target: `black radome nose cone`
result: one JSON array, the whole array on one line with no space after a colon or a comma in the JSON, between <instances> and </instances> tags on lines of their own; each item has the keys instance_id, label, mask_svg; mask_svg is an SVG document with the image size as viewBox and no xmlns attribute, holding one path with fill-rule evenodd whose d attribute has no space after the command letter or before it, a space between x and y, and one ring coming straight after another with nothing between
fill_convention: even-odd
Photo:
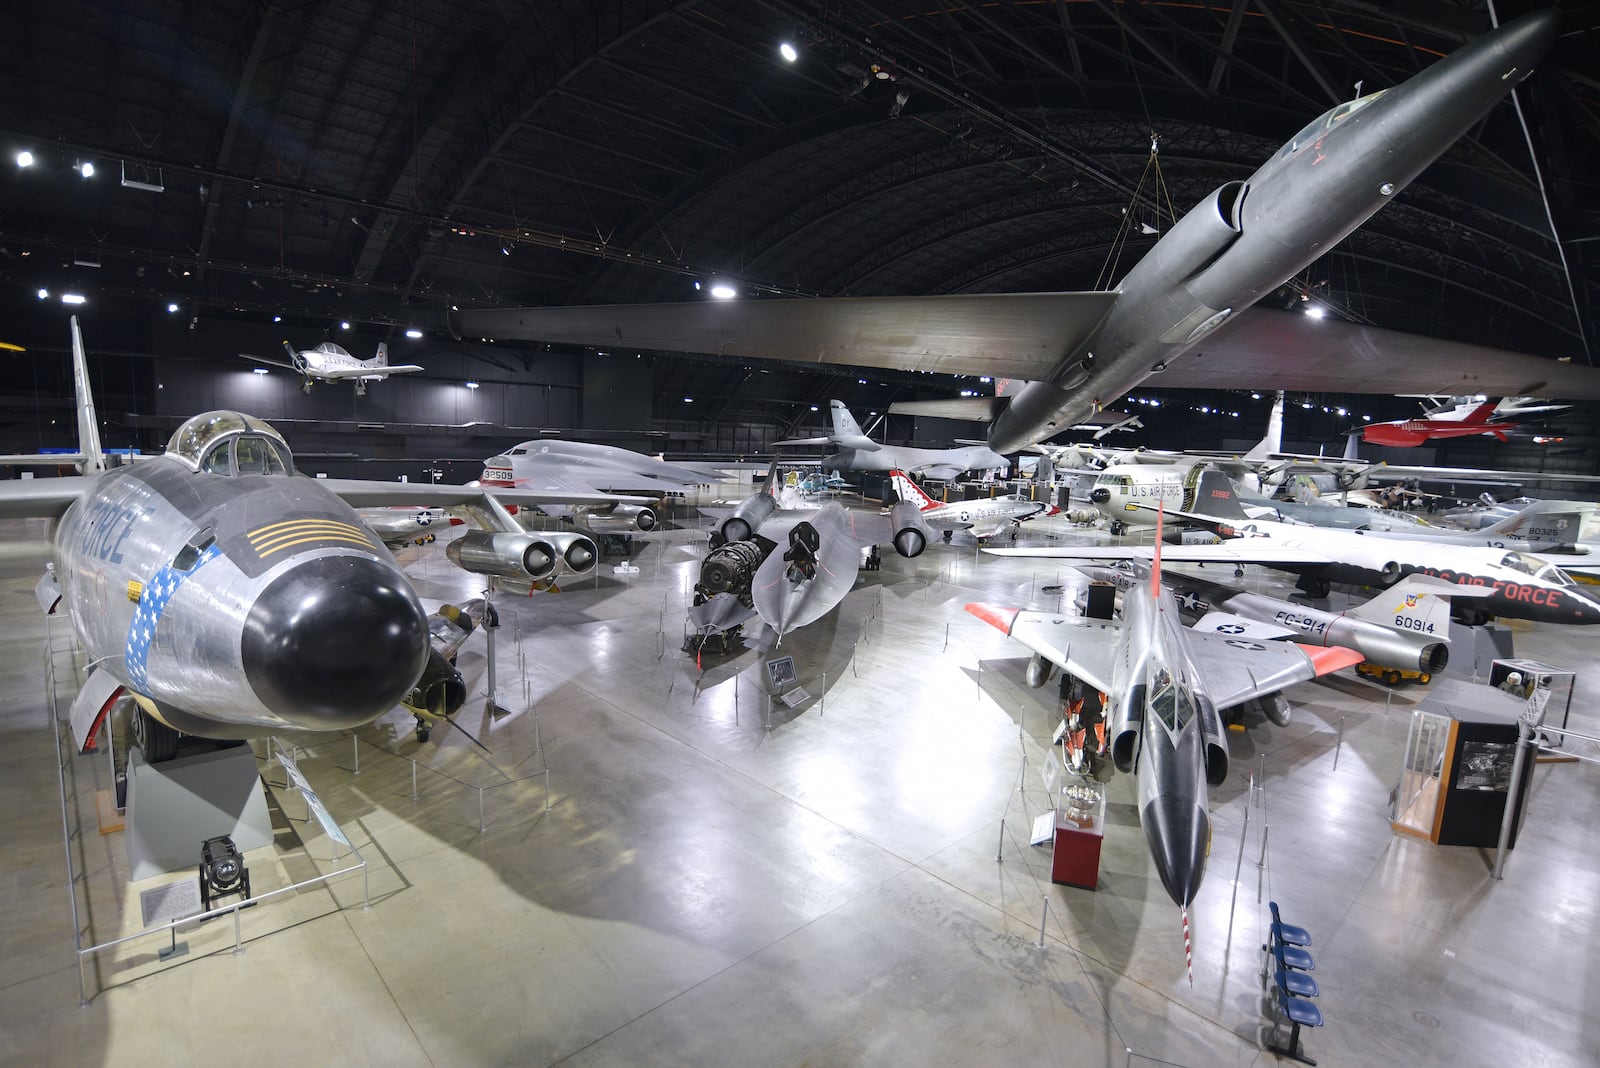
<instances>
[{"instance_id":1,"label":"black radome nose cone","mask_svg":"<svg viewBox=\"0 0 1600 1068\"><path fill-rule=\"evenodd\" d=\"M1192 904L1204 873L1209 837L1209 818L1203 808L1192 799L1174 795L1161 795L1152 799L1141 812L1141 819L1159 876L1174 904Z\"/></svg>"},{"instance_id":2,"label":"black radome nose cone","mask_svg":"<svg viewBox=\"0 0 1600 1068\"><path fill-rule=\"evenodd\" d=\"M1103 504L1110 500L1110 491L1102 486L1091 490L1088 496L1091 503L1098 504Z\"/></svg>"},{"instance_id":3,"label":"black radome nose cone","mask_svg":"<svg viewBox=\"0 0 1600 1068\"><path fill-rule=\"evenodd\" d=\"M294 726L317 730L333 730L365 725L396 705L416 684L428 660L429 632L423 608L397 569L366 557L338 555L307 560L278 576L258 596L247 617L242 638L242 662L250 685L265 706Z\"/></svg>"}]
</instances>

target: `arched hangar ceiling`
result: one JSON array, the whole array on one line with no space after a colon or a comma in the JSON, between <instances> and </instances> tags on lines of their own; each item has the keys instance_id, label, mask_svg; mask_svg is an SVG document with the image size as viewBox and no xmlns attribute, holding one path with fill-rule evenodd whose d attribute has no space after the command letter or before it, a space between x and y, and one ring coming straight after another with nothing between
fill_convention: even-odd
<instances>
[{"instance_id":1,"label":"arched hangar ceiling","mask_svg":"<svg viewBox=\"0 0 1600 1068\"><path fill-rule=\"evenodd\" d=\"M393 326L428 320L447 303L535 304L701 299L693 285L725 278L748 290L830 295L1089 289L1123 273L1173 219L1220 182L1246 174L1309 119L1355 91L1393 85L1490 27L1483 3L1237 0L1233 2L672 0L298 3L63 0L10 19L0 71L1 278L20 293L65 287L246 318L350 319ZM1520 93L1535 155L1510 104L1502 104L1421 179L1295 283L1347 315L1389 327L1581 360L1594 340L1600 140L1600 6L1569 4L1556 53ZM1568 257L1564 268L1546 216L1545 196ZM26 148L36 162L21 169L9 157ZM88 180L71 169L88 160L99 170ZM785 39L798 50L793 64L777 54ZM1500 4L1502 20L1532 6Z\"/></svg>"}]
</instances>

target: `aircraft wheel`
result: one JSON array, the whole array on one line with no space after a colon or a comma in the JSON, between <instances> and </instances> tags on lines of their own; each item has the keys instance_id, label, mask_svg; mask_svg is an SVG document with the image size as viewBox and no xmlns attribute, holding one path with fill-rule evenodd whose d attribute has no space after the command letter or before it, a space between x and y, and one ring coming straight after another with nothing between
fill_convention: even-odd
<instances>
[{"instance_id":1,"label":"aircraft wheel","mask_svg":"<svg viewBox=\"0 0 1600 1068\"><path fill-rule=\"evenodd\" d=\"M1236 566L1234 570L1234 578L1239 579L1244 577L1244 570L1242 566Z\"/></svg>"},{"instance_id":2,"label":"aircraft wheel","mask_svg":"<svg viewBox=\"0 0 1600 1068\"><path fill-rule=\"evenodd\" d=\"M1395 669L1389 669L1384 672L1382 677L1385 684L1391 687L1397 687L1402 680L1401 673Z\"/></svg>"},{"instance_id":3,"label":"aircraft wheel","mask_svg":"<svg viewBox=\"0 0 1600 1068\"><path fill-rule=\"evenodd\" d=\"M140 708L134 719L135 738L148 764L153 764L172 759L176 755L180 733L153 717Z\"/></svg>"},{"instance_id":4,"label":"aircraft wheel","mask_svg":"<svg viewBox=\"0 0 1600 1068\"><path fill-rule=\"evenodd\" d=\"M1419 675L1418 682L1423 685L1428 685L1431 681L1431 673L1424 672Z\"/></svg>"},{"instance_id":5,"label":"aircraft wheel","mask_svg":"<svg viewBox=\"0 0 1600 1068\"><path fill-rule=\"evenodd\" d=\"M952 542L953 531L949 530L943 531L943 542L948 543Z\"/></svg>"},{"instance_id":6,"label":"aircraft wheel","mask_svg":"<svg viewBox=\"0 0 1600 1068\"><path fill-rule=\"evenodd\" d=\"M436 535L429 534L426 540L429 544L436 542Z\"/></svg>"},{"instance_id":7,"label":"aircraft wheel","mask_svg":"<svg viewBox=\"0 0 1600 1068\"><path fill-rule=\"evenodd\" d=\"M431 726L423 722L419 722L416 727L416 736L419 743L428 741L431 734Z\"/></svg>"},{"instance_id":8,"label":"aircraft wheel","mask_svg":"<svg viewBox=\"0 0 1600 1068\"><path fill-rule=\"evenodd\" d=\"M1127 526L1121 520L1113 520L1110 525L1110 533L1114 536L1123 536L1127 531Z\"/></svg>"}]
</instances>

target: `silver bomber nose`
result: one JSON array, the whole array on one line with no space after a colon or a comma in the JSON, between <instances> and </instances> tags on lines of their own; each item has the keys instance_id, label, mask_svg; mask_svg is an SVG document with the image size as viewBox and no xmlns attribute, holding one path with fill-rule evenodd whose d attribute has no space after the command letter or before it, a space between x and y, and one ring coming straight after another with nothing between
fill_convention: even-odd
<instances>
[{"instance_id":1,"label":"silver bomber nose","mask_svg":"<svg viewBox=\"0 0 1600 1068\"><path fill-rule=\"evenodd\" d=\"M1175 904L1185 905L1193 902L1204 873L1209 835L1209 821L1207 813L1194 799L1177 795L1158 795L1143 808L1141 820L1161 881Z\"/></svg>"},{"instance_id":2,"label":"silver bomber nose","mask_svg":"<svg viewBox=\"0 0 1600 1068\"><path fill-rule=\"evenodd\" d=\"M242 662L251 688L266 707L292 725L313 730L343 729L368 724L407 696L423 672L429 653L429 632L423 608L397 569L366 557L336 554L305 561L277 576L260 593L247 616L242 638Z\"/></svg>"}]
</instances>

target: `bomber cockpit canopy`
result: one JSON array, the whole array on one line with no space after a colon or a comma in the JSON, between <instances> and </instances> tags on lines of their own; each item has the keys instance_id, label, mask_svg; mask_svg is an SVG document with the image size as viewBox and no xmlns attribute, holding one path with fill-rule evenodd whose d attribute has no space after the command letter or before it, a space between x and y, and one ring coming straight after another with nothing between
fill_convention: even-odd
<instances>
[{"instance_id":1,"label":"bomber cockpit canopy","mask_svg":"<svg viewBox=\"0 0 1600 1068\"><path fill-rule=\"evenodd\" d=\"M193 416L178 428L168 442L166 454L196 471L225 476L258 474L267 475L286 475L294 472L292 454L282 436L266 422L238 411L218 410Z\"/></svg>"},{"instance_id":2,"label":"bomber cockpit canopy","mask_svg":"<svg viewBox=\"0 0 1600 1068\"><path fill-rule=\"evenodd\" d=\"M1518 571L1554 585L1563 586L1573 586L1575 581L1555 564L1540 557L1525 553L1512 551L1506 554L1501 561L1501 565Z\"/></svg>"}]
</instances>

